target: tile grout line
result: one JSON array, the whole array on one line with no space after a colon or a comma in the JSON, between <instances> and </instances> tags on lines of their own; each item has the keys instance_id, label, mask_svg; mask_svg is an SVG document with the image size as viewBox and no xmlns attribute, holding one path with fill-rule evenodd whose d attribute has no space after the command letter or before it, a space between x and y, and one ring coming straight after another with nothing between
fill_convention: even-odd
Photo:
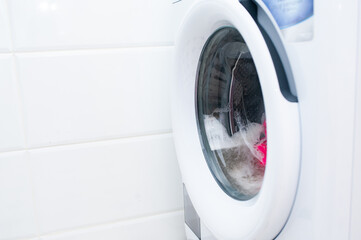
<instances>
[{"instance_id":1,"label":"tile grout line","mask_svg":"<svg viewBox=\"0 0 361 240\"><path fill-rule=\"evenodd\" d=\"M10 48L12 67L12 76L17 92L18 109L20 120L21 125L24 144L26 149L28 145L28 139L26 133L25 117L24 119L25 111L23 97L21 93L20 81L17 63L15 54L13 53L14 45L14 38L12 28L11 26L10 11L8 4L5 0L4 3L4 8L6 12L7 21L8 27L8 31L10 42ZM38 215L37 206L35 198L35 186L33 183L33 179L29 161L28 154L25 152L26 169L29 176L29 180L31 188L31 193L33 212L35 220L35 225L36 237L40 237L40 228Z\"/></svg>"},{"instance_id":2,"label":"tile grout line","mask_svg":"<svg viewBox=\"0 0 361 240\"><path fill-rule=\"evenodd\" d=\"M108 138L96 140L83 141L68 143L52 145L47 146L31 147L22 148L14 150L4 151L0 152L0 154L4 154L18 152L29 151L45 149L54 149L62 147L72 146L76 146L89 144L102 143L106 143L111 142L131 140L144 138L148 138L167 135L172 135L173 132L170 129L169 131L159 132L146 134L126 136L122 137Z\"/></svg>"},{"instance_id":3,"label":"tile grout line","mask_svg":"<svg viewBox=\"0 0 361 240\"><path fill-rule=\"evenodd\" d=\"M163 43L165 44L151 45L127 45L121 46L107 47L103 47L75 48L53 49L48 49L40 50L42 49L34 50L16 50L12 49L11 52L15 54L27 55L28 54L42 54L69 53L77 53L88 52L109 51L116 51L130 49L135 49L156 48L170 48L174 47L174 43Z\"/></svg>"},{"instance_id":4,"label":"tile grout line","mask_svg":"<svg viewBox=\"0 0 361 240\"><path fill-rule=\"evenodd\" d=\"M177 213L181 213L184 211L182 207L181 209L166 211L153 214L151 214L135 217L126 218L126 219L116 220L95 224L91 224L72 228L61 230L51 232L47 233L41 234L37 237L49 237L59 235L66 233L70 233L78 231L86 230L90 229L95 228L110 226L116 224L134 224L134 222L143 220L146 221L151 219L151 218L177 214Z\"/></svg>"},{"instance_id":5,"label":"tile grout line","mask_svg":"<svg viewBox=\"0 0 361 240\"><path fill-rule=\"evenodd\" d=\"M355 200L354 197L355 193L352 191L356 184L355 182L355 178L356 171L355 173L356 158L358 153L356 149L357 148L356 144L358 140L357 131L359 127L358 118L358 105L360 97L361 92L359 92L361 84L358 80L361 79L361 69L358 68L358 66L361 66L361 45L358 41L356 44L356 66L355 83L355 87L354 91L355 95L354 100L354 112L353 127L354 131L353 140L352 164L351 181L350 179L351 185L350 203L349 214L349 221L348 228L349 226L348 235L348 239L352 238L353 229L354 227L352 223L353 215L353 204ZM361 18L359 15L357 18L357 27L356 32L357 32L356 36L361 38L361 25L360 27L361 22ZM357 11L361 13L361 2L358 5Z\"/></svg>"},{"instance_id":6,"label":"tile grout line","mask_svg":"<svg viewBox=\"0 0 361 240\"><path fill-rule=\"evenodd\" d=\"M14 41L13 32L11 27L11 23L9 7L7 3L7 1L3 1L4 5L5 5L4 8L7 13L6 15L7 19L8 28L8 32L10 40L10 51L9 56L11 56L12 67L11 72L12 70L12 77L15 84L17 96L18 105L18 109L21 125L25 148L28 146L28 142L26 132L25 122L24 115L25 115L24 110L24 103L23 98L21 92L20 81L16 59L16 58L13 52L14 46Z\"/></svg>"},{"instance_id":7,"label":"tile grout line","mask_svg":"<svg viewBox=\"0 0 361 240\"><path fill-rule=\"evenodd\" d=\"M54 145L46 146L31 147L24 149L30 151L35 150L48 149L65 147L70 146L74 146L90 144L99 143L108 143L110 142L131 140L145 138L149 138L159 136L167 135L171 135L173 131L163 131L165 132L160 132L144 134L140 135L133 135L121 137L110 138L95 140L97 139L92 140L75 142L73 143L66 143Z\"/></svg>"},{"instance_id":8,"label":"tile grout line","mask_svg":"<svg viewBox=\"0 0 361 240\"><path fill-rule=\"evenodd\" d=\"M18 110L20 114L22 131L23 133L25 149L26 148L28 147L28 138L26 132L25 115L25 111L24 100L21 89L21 85L20 80L18 63L17 63L15 54L12 53L12 75L14 79L15 84L17 89L17 97L18 103L19 105Z\"/></svg>"}]
</instances>

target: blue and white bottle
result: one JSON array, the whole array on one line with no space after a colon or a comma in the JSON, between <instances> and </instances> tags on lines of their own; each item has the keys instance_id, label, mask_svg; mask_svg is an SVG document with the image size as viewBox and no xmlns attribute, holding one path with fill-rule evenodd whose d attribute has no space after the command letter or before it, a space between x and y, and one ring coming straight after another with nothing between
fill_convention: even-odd
<instances>
[{"instance_id":1,"label":"blue and white bottle","mask_svg":"<svg viewBox=\"0 0 361 240\"><path fill-rule=\"evenodd\" d=\"M272 14L280 29L286 41L305 41L313 39L313 0L262 0L268 8Z\"/></svg>"}]
</instances>

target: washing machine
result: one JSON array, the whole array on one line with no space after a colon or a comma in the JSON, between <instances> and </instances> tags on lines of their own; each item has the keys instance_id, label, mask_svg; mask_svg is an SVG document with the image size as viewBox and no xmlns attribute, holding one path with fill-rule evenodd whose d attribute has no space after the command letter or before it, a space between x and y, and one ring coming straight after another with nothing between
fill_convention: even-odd
<instances>
[{"instance_id":1,"label":"washing machine","mask_svg":"<svg viewBox=\"0 0 361 240\"><path fill-rule=\"evenodd\" d=\"M188 239L209 239L228 240L251 239L361 239L361 235L356 226L359 221L360 205L357 201L360 191L360 181L355 168L361 169L356 163L355 140L360 135L355 131L357 110L357 60L360 56L358 34L360 27L358 16L359 2L355 0L335 0L314 2L310 0L201 0L195 2L187 13L177 35L175 47L175 76L172 85L172 116L174 140L184 188L185 226ZM181 0L173 5L183 4Z\"/></svg>"}]
</instances>

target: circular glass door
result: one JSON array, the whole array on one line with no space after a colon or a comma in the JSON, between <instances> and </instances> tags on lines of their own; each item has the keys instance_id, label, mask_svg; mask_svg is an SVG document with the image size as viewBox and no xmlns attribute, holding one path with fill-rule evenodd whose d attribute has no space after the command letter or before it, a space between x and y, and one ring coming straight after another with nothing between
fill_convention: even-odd
<instances>
[{"instance_id":1,"label":"circular glass door","mask_svg":"<svg viewBox=\"0 0 361 240\"><path fill-rule=\"evenodd\" d=\"M226 27L218 30L209 38L203 50L199 61L196 91L196 110L198 129L204 154L208 165L219 186L230 196L239 200L248 200L257 195L261 188L266 166L267 144L266 118L262 92L256 68L251 54L243 38L235 28Z\"/></svg>"}]
</instances>

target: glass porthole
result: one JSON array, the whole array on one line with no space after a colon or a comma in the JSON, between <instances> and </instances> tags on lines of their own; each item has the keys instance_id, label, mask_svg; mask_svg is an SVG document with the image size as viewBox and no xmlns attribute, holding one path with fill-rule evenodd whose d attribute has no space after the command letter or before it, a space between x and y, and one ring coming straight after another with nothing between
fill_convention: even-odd
<instances>
[{"instance_id":1,"label":"glass porthole","mask_svg":"<svg viewBox=\"0 0 361 240\"><path fill-rule=\"evenodd\" d=\"M265 113L264 102L256 68L251 54L243 38L235 28L225 27L215 32L208 40L203 50L199 61L196 90L196 105L198 128L204 154L208 165L213 175L223 190L232 197L241 200L248 200L257 195L261 188L266 165L267 145L266 117Z\"/></svg>"}]
</instances>

